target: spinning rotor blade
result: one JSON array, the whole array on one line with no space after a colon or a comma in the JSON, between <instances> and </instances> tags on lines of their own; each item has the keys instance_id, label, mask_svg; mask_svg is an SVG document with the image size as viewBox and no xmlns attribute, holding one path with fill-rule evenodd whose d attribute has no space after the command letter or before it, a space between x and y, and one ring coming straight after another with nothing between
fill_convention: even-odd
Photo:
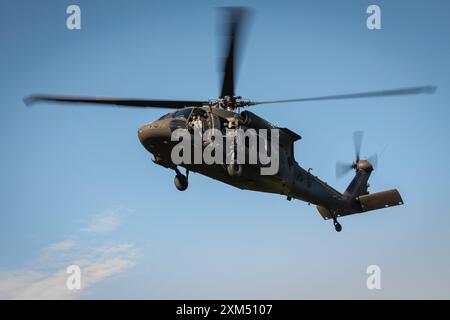
<instances>
[{"instance_id":1,"label":"spinning rotor blade","mask_svg":"<svg viewBox=\"0 0 450 320\"><path fill-rule=\"evenodd\" d=\"M352 165L353 164L341 162L337 162L336 165L336 169L335 174L336 172L336 178L339 179L345 175L352 170L353 170Z\"/></svg>"},{"instance_id":2,"label":"spinning rotor blade","mask_svg":"<svg viewBox=\"0 0 450 320\"><path fill-rule=\"evenodd\" d=\"M268 104L275 103L305 102L311 101L332 100L352 99L361 98L379 97L396 96L410 95L419 94L432 94L436 91L437 87L433 86L421 86L423 87L402 88L398 89L378 91L359 93L338 95L334 95L318 97L304 98L295 99L279 100L252 102L252 105Z\"/></svg>"},{"instance_id":3,"label":"spinning rotor blade","mask_svg":"<svg viewBox=\"0 0 450 320\"><path fill-rule=\"evenodd\" d=\"M363 131L355 131L353 134L353 141L355 153L355 160L352 164L340 162L336 162L336 178L338 179L342 177L353 169L357 170L358 163L361 159L361 149L364 133ZM373 169L377 168L378 160L378 154L374 154L367 158L367 161L371 164Z\"/></svg>"},{"instance_id":4,"label":"spinning rotor blade","mask_svg":"<svg viewBox=\"0 0 450 320\"><path fill-rule=\"evenodd\" d=\"M245 20L248 15L248 10L241 7L226 7L222 9L228 14L227 20L228 19L226 27L224 29L224 35L226 38L226 44L223 49L226 53L226 58L224 59L222 85L220 98L224 98L225 96L234 97L235 95L235 87L237 68L237 61L240 50L240 41L242 37L243 29Z\"/></svg>"},{"instance_id":5,"label":"spinning rotor blade","mask_svg":"<svg viewBox=\"0 0 450 320\"><path fill-rule=\"evenodd\" d=\"M363 136L364 135L363 131L357 131L353 133L353 141L354 145L355 155L356 162L358 162L360 159L361 148Z\"/></svg>"},{"instance_id":6,"label":"spinning rotor blade","mask_svg":"<svg viewBox=\"0 0 450 320\"><path fill-rule=\"evenodd\" d=\"M378 163L378 155L376 154L374 154L367 159L369 161L373 168L376 168Z\"/></svg>"},{"instance_id":7,"label":"spinning rotor blade","mask_svg":"<svg viewBox=\"0 0 450 320\"><path fill-rule=\"evenodd\" d=\"M200 107L208 104L208 101L173 100L154 100L132 99L105 98L93 97L60 96L55 95L32 95L25 98L24 101L27 106L40 102L61 103L75 103L94 104L109 105L129 107L148 108L160 108L179 109L190 106L195 106Z\"/></svg>"}]
</instances>

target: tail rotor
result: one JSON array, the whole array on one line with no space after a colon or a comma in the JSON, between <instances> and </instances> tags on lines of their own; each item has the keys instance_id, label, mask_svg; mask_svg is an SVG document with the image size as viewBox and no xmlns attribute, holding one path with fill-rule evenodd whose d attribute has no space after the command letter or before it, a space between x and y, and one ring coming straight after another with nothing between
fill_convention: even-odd
<instances>
[{"instance_id":1,"label":"tail rotor","mask_svg":"<svg viewBox=\"0 0 450 320\"><path fill-rule=\"evenodd\" d=\"M346 162L337 162L336 165L336 171L335 169L336 178L339 179L343 177L351 171L369 167L376 168L378 163L378 155L374 154L369 157L365 160L361 160L361 151L364 133L363 131L355 131L353 134L353 142L355 155L355 159L352 163Z\"/></svg>"}]
</instances>

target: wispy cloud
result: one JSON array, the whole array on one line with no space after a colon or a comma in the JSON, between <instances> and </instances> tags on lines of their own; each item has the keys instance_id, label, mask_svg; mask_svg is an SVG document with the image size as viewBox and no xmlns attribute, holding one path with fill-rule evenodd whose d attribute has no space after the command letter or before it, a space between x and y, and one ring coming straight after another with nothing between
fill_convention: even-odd
<instances>
[{"instance_id":1,"label":"wispy cloud","mask_svg":"<svg viewBox=\"0 0 450 320\"><path fill-rule=\"evenodd\" d=\"M136 248L130 243L99 243L98 239L93 240L83 238L84 232L79 232L65 240L53 243L44 247L32 266L14 270L0 272L0 299L72 299L81 298L98 283L130 268L136 264ZM120 210L108 210L94 217L91 224L81 231L92 232L109 232L115 230L120 224ZM78 265L81 270L81 290L68 290L66 283L70 275L65 272L69 265Z\"/></svg>"},{"instance_id":2,"label":"wispy cloud","mask_svg":"<svg viewBox=\"0 0 450 320\"><path fill-rule=\"evenodd\" d=\"M51 244L46 248L49 250L54 250L58 251L62 250L67 250L71 249L76 246L76 243L74 241L70 240L65 240L63 241Z\"/></svg>"},{"instance_id":3,"label":"wispy cloud","mask_svg":"<svg viewBox=\"0 0 450 320\"><path fill-rule=\"evenodd\" d=\"M124 210L120 209L110 209L103 212L94 216L90 224L86 227L81 229L81 231L93 233L105 233L113 231L119 227L121 223L121 212Z\"/></svg>"},{"instance_id":4,"label":"wispy cloud","mask_svg":"<svg viewBox=\"0 0 450 320\"><path fill-rule=\"evenodd\" d=\"M83 252L73 251L70 257L63 256L64 261L60 261L60 256L54 256L55 261L60 267L55 270L39 271L43 266L36 265L36 270L32 268L11 272L0 273L0 299L72 299L81 297L93 286L99 282L123 271L135 265L134 257L135 253L133 246L126 244L119 244L117 245L95 247ZM81 290L69 290L66 285L68 275L65 268L70 265L76 265L80 267L81 271Z\"/></svg>"}]
</instances>

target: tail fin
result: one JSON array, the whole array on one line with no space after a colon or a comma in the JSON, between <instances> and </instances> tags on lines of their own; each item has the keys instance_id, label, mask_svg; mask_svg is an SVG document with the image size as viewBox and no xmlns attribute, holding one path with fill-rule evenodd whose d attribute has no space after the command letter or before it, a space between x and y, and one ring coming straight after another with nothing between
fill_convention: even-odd
<instances>
[{"instance_id":1,"label":"tail fin","mask_svg":"<svg viewBox=\"0 0 450 320\"><path fill-rule=\"evenodd\" d=\"M356 171L356 174L349 185L344 193L344 196L351 198L355 198L364 195L368 194L368 181L370 176L373 169L369 162L369 166L366 168L361 168ZM365 160L360 161L361 162Z\"/></svg>"}]
</instances>

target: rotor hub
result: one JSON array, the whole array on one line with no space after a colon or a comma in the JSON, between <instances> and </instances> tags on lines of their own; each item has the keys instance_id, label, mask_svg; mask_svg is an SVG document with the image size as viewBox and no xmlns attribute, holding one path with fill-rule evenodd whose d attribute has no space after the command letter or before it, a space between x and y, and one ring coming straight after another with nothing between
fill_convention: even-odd
<instances>
[{"instance_id":1,"label":"rotor hub","mask_svg":"<svg viewBox=\"0 0 450 320\"><path fill-rule=\"evenodd\" d=\"M352 167L352 168L356 170L361 170L372 171L373 169L373 167L371 163L367 160L360 160L353 162Z\"/></svg>"},{"instance_id":2,"label":"rotor hub","mask_svg":"<svg viewBox=\"0 0 450 320\"><path fill-rule=\"evenodd\" d=\"M222 108L231 111L241 107L245 107L250 106L255 104L254 102L247 100L242 100L242 96L227 96L218 99L210 100L209 99L208 106Z\"/></svg>"}]
</instances>

